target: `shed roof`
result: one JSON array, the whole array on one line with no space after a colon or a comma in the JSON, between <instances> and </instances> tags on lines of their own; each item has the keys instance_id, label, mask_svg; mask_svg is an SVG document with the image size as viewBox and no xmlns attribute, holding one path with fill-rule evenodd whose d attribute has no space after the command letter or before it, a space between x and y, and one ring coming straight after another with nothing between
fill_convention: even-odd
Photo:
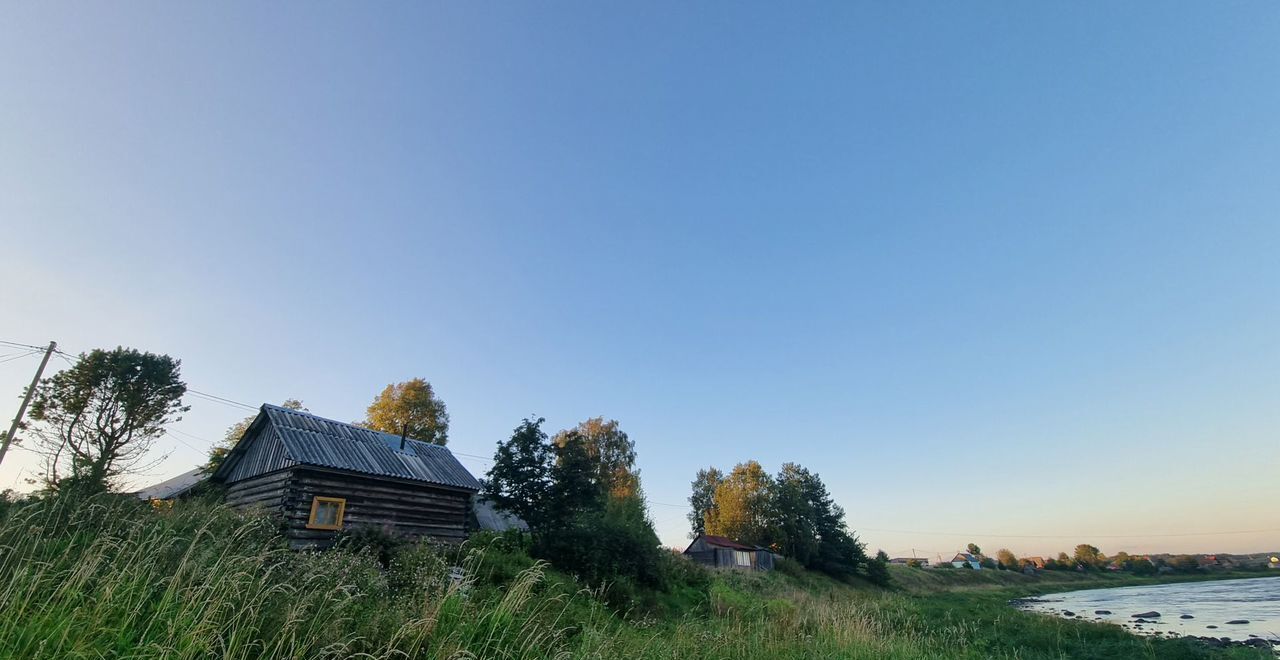
<instances>
[{"instance_id":1,"label":"shed roof","mask_svg":"<svg viewBox=\"0 0 1280 660\"><path fill-rule=\"evenodd\" d=\"M500 532L511 530L515 530L529 532L529 525L522 519L513 513L500 509L490 500L476 494L472 499L472 512L476 519L477 526L482 530Z\"/></svg>"},{"instance_id":2,"label":"shed roof","mask_svg":"<svg viewBox=\"0 0 1280 660\"><path fill-rule=\"evenodd\" d=\"M157 483L134 492L135 497L145 500L164 500L177 497L185 493L200 483L208 476L198 467L161 482Z\"/></svg>"},{"instance_id":3,"label":"shed roof","mask_svg":"<svg viewBox=\"0 0 1280 660\"><path fill-rule=\"evenodd\" d=\"M706 534L701 534L702 539L709 545L720 547L746 551L754 551L759 549L759 547L740 543L726 537Z\"/></svg>"},{"instance_id":4,"label":"shed roof","mask_svg":"<svg viewBox=\"0 0 1280 660\"><path fill-rule=\"evenodd\" d=\"M269 404L263 404L251 429L265 423L276 433L284 447L286 458L293 463L332 468L380 476L419 481L474 491L480 490L480 484L452 454L446 447L407 438L401 451L401 437ZM240 443L215 474L215 478L226 478L246 443Z\"/></svg>"}]
</instances>

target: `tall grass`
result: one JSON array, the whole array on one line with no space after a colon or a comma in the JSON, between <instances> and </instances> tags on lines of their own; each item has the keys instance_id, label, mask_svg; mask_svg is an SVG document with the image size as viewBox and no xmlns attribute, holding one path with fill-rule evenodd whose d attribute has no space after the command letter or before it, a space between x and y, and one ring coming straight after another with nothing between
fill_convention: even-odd
<instances>
[{"instance_id":1,"label":"tall grass","mask_svg":"<svg viewBox=\"0 0 1280 660\"><path fill-rule=\"evenodd\" d=\"M339 658L466 657L545 658L560 655L567 627L551 625L575 596L563 593L534 598L545 580L545 566L529 564L502 590L476 588L472 580L455 583L448 578L448 556L422 544L400 553L385 571L367 552L298 553L286 550L270 519L240 516L217 505L184 503L169 511L158 511L124 498L100 497L85 502L55 498L8 506L0 522L0 652L15 658ZM483 573L484 549L454 552L470 576Z\"/></svg>"},{"instance_id":2,"label":"tall grass","mask_svg":"<svg viewBox=\"0 0 1280 660\"><path fill-rule=\"evenodd\" d=\"M419 544L398 549L384 566L375 552L341 548L317 554L287 551L272 519L241 515L212 502L183 502L161 511L129 498L102 496L87 501L53 498L0 505L0 658L359 658L367 660L423 658L492 658L531 660L550 658L976 658L1145 657L1150 658L1249 657L1240 650L1214 652L1165 640L1140 640L1103 626L1048 619L1008 609L1003 592L890 593L849 587L816 575L718 573L697 606L676 614L618 613L602 604L600 596L513 547L499 542L480 542L451 549ZM461 565L465 579L451 580L450 566Z\"/></svg>"}]
</instances>

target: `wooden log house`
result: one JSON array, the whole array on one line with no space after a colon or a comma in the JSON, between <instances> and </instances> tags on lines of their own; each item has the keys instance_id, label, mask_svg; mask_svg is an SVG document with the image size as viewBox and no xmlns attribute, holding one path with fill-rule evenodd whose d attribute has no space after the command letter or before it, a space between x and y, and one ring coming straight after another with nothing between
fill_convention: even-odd
<instances>
[{"instance_id":1,"label":"wooden log house","mask_svg":"<svg viewBox=\"0 0 1280 660\"><path fill-rule=\"evenodd\" d=\"M693 561L712 567L767 571L773 569L775 554L766 548L740 543L726 537L706 534L699 534L682 553Z\"/></svg>"},{"instance_id":2,"label":"wooden log house","mask_svg":"<svg viewBox=\"0 0 1280 660\"><path fill-rule=\"evenodd\" d=\"M227 503L239 508L260 507L283 518L287 535L293 548L323 548L332 544L338 531L358 526L374 526L402 536L456 543L465 540L472 497L481 486L447 448L275 406L264 404L254 421L211 479L227 484Z\"/></svg>"}]
</instances>

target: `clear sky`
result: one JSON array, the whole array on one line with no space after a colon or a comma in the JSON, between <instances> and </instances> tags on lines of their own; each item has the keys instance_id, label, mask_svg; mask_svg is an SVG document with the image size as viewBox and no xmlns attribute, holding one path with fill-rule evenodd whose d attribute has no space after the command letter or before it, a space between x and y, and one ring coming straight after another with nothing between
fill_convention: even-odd
<instances>
[{"instance_id":1,"label":"clear sky","mask_svg":"<svg viewBox=\"0 0 1280 660\"><path fill-rule=\"evenodd\" d=\"M597 414L617 419L635 441L654 520L665 543L685 542L684 499L697 468L758 458L771 471L792 460L820 473L868 545L896 554L949 554L968 541L1040 555L1090 541L1107 551L1256 551L1280 548L1280 2L895 3L231 3L6 3L0 18L0 339L33 344L55 339L72 352L121 344L177 356L191 388L255 405L296 396L319 415L352 421L387 382L425 376L449 404L454 451L487 456L525 415L544 415L552 432ZM193 398L193 411L157 446L172 453L144 482L186 471L244 410ZM37 358L0 361L0 413L9 420ZM19 450L0 467L0 487L21 487L35 460Z\"/></svg>"}]
</instances>

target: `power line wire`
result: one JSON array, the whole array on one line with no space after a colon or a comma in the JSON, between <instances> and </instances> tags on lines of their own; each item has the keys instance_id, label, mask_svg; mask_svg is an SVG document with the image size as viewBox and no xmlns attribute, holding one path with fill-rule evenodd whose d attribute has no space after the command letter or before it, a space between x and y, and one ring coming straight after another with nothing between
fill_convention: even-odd
<instances>
[{"instance_id":1,"label":"power line wire","mask_svg":"<svg viewBox=\"0 0 1280 660\"><path fill-rule=\"evenodd\" d=\"M184 446L194 451L200 452L201 450L185 441L173 434L173 439ZM175 433L183 433L175 429L168 429L166 430L172 434ZM196 436L190 436L194 438ZM191 435L189 434L183 434L186 435Z\"/></svg>"},{"instance_id":2,"label":"power line wire","mask_svg":"<svg viewBox=\"0 0 1280 660\"><path fill-rule=\"evenodd\" d=\"M0 364L13 361L27 357L35 355L41 352L39 349L34 351L30 351L17 355L10 356L5 359L0 359Z\"/></svg>"},{"instance_id":3,"label":"power line wire","mask_svg":"<svg viewBox=\"0 0 1280 660\"><path fill-rule=\"evenodd\" d=\"M467 457L491 463L493 462L491 458L479 455L471 454L453 450L450 450L451 453L455 455Z\"/></svg>"},{"instance_id":4,"label":"power line wire","mask_svg":"<svg viewBox=\"0 0 1280 660\"><path fill-rule=\"evenodd\" d=\"M239 407L251 411L257 411L259 407L251 405L225 398L188 388L187 393L209 400L231 406Z\"/></svg>"},{"instance_id":5,"label":"power line wire","mask_svg":"<svg viewBox=\"0 0 1280 660\"><path fill-rule=\"evenodd\" d=\"M0 344L23 348L44 351L48 346L40 346L4 340L0 340Z\"/></svg>"}]
</instances>

